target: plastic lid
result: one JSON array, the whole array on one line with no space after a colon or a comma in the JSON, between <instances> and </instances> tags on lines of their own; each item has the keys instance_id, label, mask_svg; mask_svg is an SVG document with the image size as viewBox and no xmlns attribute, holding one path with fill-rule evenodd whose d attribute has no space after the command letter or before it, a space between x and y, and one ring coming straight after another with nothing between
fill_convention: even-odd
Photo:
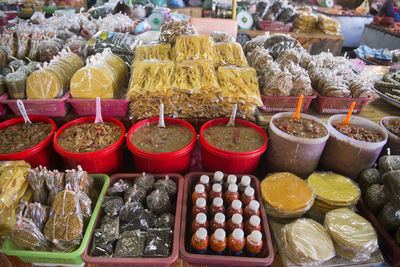
<instances>
[{"instance_id":1,"label":"plastic lid","mask_svg":"<svg viewBox=\"0 0 400 267\"><path fill-rule=\"evenodd\" d=\"M203 193L204 193L205 189L204 185L202 184L197 184L195 187L195 192L200 194Z\"/></svg>"},{"instance_id":2,"label":"plastic lid","mask_svg":"<svg viewBox=\"0 0 400 267\"><path fill-rule=\"evenodd\" d=\"M213 199L213 205L217 207L219 207L223 206L223 199L219 197L217 197Z\"/></svg>"},{"instance_id":3,"label":"plastic lid","mask_svg":"<svg viewBox=\"0 0 400 267\"><path fill-rule=\"evenodd\" d=\"M247 187L248 186L249 186L251 182L251 178L249 176L245 175L246 176L242 176L241 180L241 184Z\"/></svg>"},{"instance_id":4,"label":"plastic lid","mask_svg":"<svg viewBox=\"0 0 400 267\"><path fill-rule=\"evenodd\" d=\"M196 206L200 208L204 208L206 205L206 200L203 198L198 198L196 201Z\"/></svg>"},{"instance_id":5,"label":"plastic lid","mask_svg":"<svg viewBox=\"0 0 400 267\"><path fill-rule=\"evenodd\" d=\"M226 234L224 230L220 228L219 228L215 230L214 234L214 238L218 240L224 240L226 236Z\"/></svg>"},{"instance_id":6,"label":"plastic lid","mask_svg":"<svg viewBox=\"0 0 400 267\"><path fill-rule=\"evenodd\" d=\"M222 186L219 184L213 184L212 189L212 191L217 192L217 193L222 191Z\"/></svg>"},{"instance_id":7,"label":"plastic lid","mask_svg":"<svg viewBox=\"0 0 400 267\"><path fill-rule=\"evenodd\" d=\"M208 184L209 182L209 176L205 175L201 175L200 180L201 183L204 184Z\"/></svg>"},{"instance_id":8,"label":"plastic lid","mask_svg":"<svg viewBox=\"0 0 400 267\"><path fill-rule=\"evenodd\" d=\"M203 227L199 228L196 232L196 237L200 239L206 239L207 237L207 230L204 228Z\"/></svg>"},{"instance_id":9,"label":"plastic lid","mask_svg":"<svg viewBox=\"0 0 400 267\"><path fill-rule=\"evenodd\" d=\"M261 221L259 217L255 215L252 215L250 218L249 222L252 226L256 226L260 225L260 223Z\"/></svg>"},{"instance_id":10,"label":"plastic lid","mask_svg":"<svg viewBox=\"0 0 400 267\"><path fill-rule=\"evenodd\" d=\"M198 213L196 216L196 222L200 224L202 224L206 223L207 219L207 218L206 214L202 213Z\"/></svg>"},{"instance_id":11,"label":"plastic lid","mask_svg":"<svg viewBox=\"0 0 400 267\"><path fill-rule=\"evenodd\" d=\"M237 240L240 240L244 238L244 233L242 229L237 228L236 230L235 228L232 234L232 237Z\"/></svg>"},{"instance_id":12,"label":"plastic lid","mask_svg":"<svg viewBox=\"0 0 400 267\"><path fill-rule=\"evenodd\" d=\"M219 224L223 223L224 221L225 223L225 215L222 213L217 213L214 218L215 222Z\"/></svg>"},{"instance_id":13,"label":"plastic lid","mask_svg":"<svg viewBox=\"0 0 400 267\"><path fill-rule=\"evenodd\" d=\"M252 210L258 210L260 206L259 202L255 200L252 200L249 205L249 208Z\"/></svg>"},{"instance_id":14,"label":"plastic lid","mask_svg":"<svg viewBox=\"0 0 400 267\"><path fill-rule=\"evenodd\" d=\"M255 230L251 232L250 236L250 240L255 243L260 243L262 239L262 235L260 231L256 230Z\"/></svg>"},{"instance_id":15,"label":"plastic lid","mask_svg":"<svg viewBox=\"0 0 400 267\"><path fill-rule=\"evenodd\" d=\"M236 214L233 215L232 218L231 217L233 223L235 224L239 224L243 222L243 218L242 215L236 213Z\"/></svg>"},{"instance_id":16,"label":"plastic lid","mask_svg":"<svg viewBox=\"0 0 400 267\"><path fill-rule=\"evenodd\" d=\"M242 207L242 202L239 200L234 200L231 205L233 206L231 207L235 210L241 209Z\"/></svg>"},{"instance_id":17,"label":"plastic lid","mask_svg":"<svg viewBox=\"0 0 400 267\"><path fill-rule=\"evenodd\" d=\"M233 192L237 192L238 188L239 187L235 184L230 184L228 188L228 191Z\"/></svg>"},{"instance_id":18,"label":"plastic lid","mask_svg":"<svg viewBox=\"0 0 400 267\"><path fill-rule=\"evenodd\" d=\"M255 191L252 187L248 187L246 188L244 194L245 192L245 195L250 197L254 195Z\"/></svg>"},{"instance_id":19,"label":"plastic lid","mask_svg":"<svg viewBox=\"0 0 400 267\"><path fill-rule=\"evenodd\" d=\"M223 180L224 174L220 171L216 171L214 174L214 180L220 182Z\"/></svg>"},{"instance_id":20,"label":"plastic lid","mask_svg":"<svg viewBox=\"0 0 400 267\"><path fill-rule=\"evenodd\" d=\"M230 184L236 184L237 180L237 179L236 175L229 175L227 178L227 183Z\"/></svg>"}]
</instances>

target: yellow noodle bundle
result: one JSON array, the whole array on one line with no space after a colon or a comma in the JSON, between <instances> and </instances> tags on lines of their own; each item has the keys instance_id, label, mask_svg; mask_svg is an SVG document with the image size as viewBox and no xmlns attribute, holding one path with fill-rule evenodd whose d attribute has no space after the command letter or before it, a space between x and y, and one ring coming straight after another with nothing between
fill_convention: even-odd
<instances>
[{"instance_id":1,"label":"yellow noodle bundle","mask_svg":"<svg viewBox=\"0 0 400 267\"><path fill-rule=\"evenodd\" d=\"M197 36L181 36L177 38L175 45L172 51L173 56L172 57L177 62L195 60L213 60L214 54L213 44L213 40L210 36L206 35L199 35Z\"/></svg>"},{"instance_id":2,"label":"yellow noodle bundle","mask_svg":"<svg viewBox=\"0 0 400 267\"><path fill-rule=\"evenodd\" d=\"M247 67L248 65L247 61L242 48L240 44L235 42L222 42L224 43L219 43L215 44L214 63L216 67L223 66L227 66L231 65L239 67Z\"/></svg>"},{"instance_id":3,"label":"yellow noodle bundle","mask_svg":"<svg viewBox=\"0 0 400 267\"><path fill-rule=\"evenodd\" d=\"M170 60L171 46L171 44L157 44L155 45L150 45L138 46L135 51L135 61L140 61L156 59L157 60Z\"/></svg>"}]
</instances>

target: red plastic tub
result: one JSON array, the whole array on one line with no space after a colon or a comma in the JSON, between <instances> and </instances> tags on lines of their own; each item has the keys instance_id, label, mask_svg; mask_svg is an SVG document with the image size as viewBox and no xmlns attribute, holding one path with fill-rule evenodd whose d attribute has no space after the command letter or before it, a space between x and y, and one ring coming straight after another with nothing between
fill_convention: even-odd
<instances>
[{"instance_id":1,"label":"red plastic tub","mask_svg":"<svg viewBox=\"0 0 400 267\"><path fill-rule=\"evenodd\" d=\"M175 220L173 236L173 242L171 254L168 258L119 258L113 257L109 258L99 257L94 257L90 256L90 252L92 245L92 239L94 230L97 229L102 217L102 212L100 211L98 215L94 226L92 230L88 244L82 256L83 261L89 264L99 264L102 266L124 266L140 265L163 266L169 266L177 260L179 252L179 247L180 227L182 207L182 202L184 186L184 178L178 174L167 174L177 185L177 194L175 210ZM114 183L121 179L133 181L142 174L115 174L111 176L109 188L113 186ZM164 179L166 174L158 174L154 175L155 179Z\"/></svg>"},{"instance_id":2,"label":"red plastic tub","mask_svg":"<svg viewBox=\"0 0 400 267\"><path fill-rule=\"evenodd\" d=\"M262 227L261 231L263 236L263 248L259 255L252 257L244 256L237 256L215 255L207 252L207 254L200 254L192 253L190 246L191 234L191 213L190 211L192 207L191 198L191 192L201 175L205 174L212 177L214 173L193 172L187 174L185 177L185 183L183 199L183 205L181 219L180 248L180 252L181 258L190 264L203 265L210 265L217 266L221 265L242 266L269 266L273 261L274 255L268 221L263 204L261 193L260 184L258 180L255 176L249 175L251 179L251 185L255 190L256 201L257 199L260 203L260 215ZM239 181L241 176L238 176ZM227 175L223 178L226 179Z\"/></svg>"},{"instance_id":3,"label":"red plastic tub","mask_svg":"<svg viewBox=\"0 0 400 267\"><path fill-rule=\"evenodd\" d=\"M186 128L193 134L193 139L188 145L176 151L165 153L154 153L141 150L132 144L131 139L132 135L138 130L148 124L158 123L160 117L154 117L140 121L133 125L129 131L127 137L127 145L129 149L133 154L135 165L137 170L152 173L185 173L189 167L191 155L191 151L194 147L196 142L196 133L192 125L183 120L166 117L164 117L164 123L177 124Z\"/></svg>"},{"instance_id":4,"label":"red plastic tub","mask_svg":"<svg viewBox=\"0 0 400 267\"><path fill-rule=\"evenodd\" d=\"M299 98L298 96L281 97L279 96L269 96L261 95L262 100L265 107L265 110L263 107L263 111L268 112L283 112L296 111L297 105ZM304 96L302 104L301 111L303 113L307 112L312 100L317 97L316 93L314 91L313 95L309 96Z\"/></svg>"},{"instance_id":5,"label":"red plastic tub","mask_svg":"<svg viewBox=\"0 0 400 267\"><path fill-rule=\"evenodd\" d=\"M130 99L101 99L101 108L103 116L118 117L122 117L126 116ZM71 103L71 104L78 116L90 116L96 114L96 99L68 99L67 102Z\"/></svg>"},{"instance_id":6,"label":"red plastic tub","mask_svg":"<svg viewBox=\"0 0 400 267\"><path fill-rule=\"evenodd\" d=\"M24 160L28 162L32 167L37 167L40 165L45 166L50 169L51 168L58 168L59 158L55 152L52 145L51 145L56 128L54 121L49 118L40 116L29 116L30 122L45 122L51 124L53 127L51 132L47 138L40 143L35 146L23 151L15 153L9 154L0 154L0 161L9 160ZM23 124L24 122L23 117L19 117L12 119L8 120L0 124L0 129L4 129L17 124Z\"/></svg>"},{"instance_id":7,"label":"red plastic tub","mask_svg":"<svg viewBox=\"0 0 400 267\"><path fill-rule=\"evenodd\" d=\"M123 157L122 144L124 143L125 129L123 125L119 120L108 117L103 117L103 121L113 123L119 126L122 130L121 136L115 143L108 147L98 151L85 153L76 153L67 151L61 148L57 143L57 139L62 132L73 125L89 122L94 122L96 116L92 116L88 117L84 117L76 119L62 126L55 135L53 144L56 151L62 156L64 164L66 168L75 168L79 165L89 173L102 173L111 174L121 169L123 165Z\"/></svg>"},{"instance_id":8,"label":"red plastic tub","mask_svg":"<svg viewBox=\"0 0 400 267\"><path fill-rule=\"evenodd\" d=\"M204 131L210 127L223 124L223 125L228 124L229 118L219 118L207 122L200 128L200 142L202 146L202 158L204 167L209 170L213 171L220 170L229 173L253 173L257 167L260 158L267 148L267 136L263 129L255 124L245 120L239 119L235 120L236 125L240 125L250 127L256 130L264 137L265 141L263 146L253 151L245 152L233 152L220 149L208 143L203 136Z\"/></svg>"},{"instance_id":9,"label":"red plastic tub","mask_svg":"<svg viewBox=\"0 0 400 267\"><path fill-rule=\"evenodd\" d=\"M356 102L353 112L353 114L357 114L361 112L367 103L373 99L368 97L366 98L362 98L340 97L329 97L323 96L316 91L317 97L313 102L314 109L319 113L326 114L347 113L353 101Z\"/></svg>"}]
</instances>

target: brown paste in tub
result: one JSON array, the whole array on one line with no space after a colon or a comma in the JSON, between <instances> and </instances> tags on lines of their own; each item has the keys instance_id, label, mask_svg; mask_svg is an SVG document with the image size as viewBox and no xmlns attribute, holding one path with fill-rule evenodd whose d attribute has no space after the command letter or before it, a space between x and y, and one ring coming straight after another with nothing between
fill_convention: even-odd
<instances>
[{"instance_id":1,"label":"brown paste in tub","mask_svg":"<svg viewBox=\"0 0 400 267\"><path fill-rule=\"evenodd\" d=\"M313 120L301 118L297 120L298 119L292 119L287 117L285 118L276 118L273 123L278 129L288 134L296 137L313 139L316 138L321 138L327 135L328 133L327 129L321 124L317 123Z\"/></svg>"},{"instance_id":2,"label":"brown paste in tub","mask_svg":"<svg viewBox=\"0 0 400 267\"><path fill-rule=\"evenodd\" d=\"M121 137L122 129L115 124L107 122L102 123L94 124L96 123L85 123L74 125L68 128L62 132L59 136L57 140L58 145L65 150L76 153L82 153L93 152L98 151L107 147L111 145L117 141Z\"/></svg>"},{"instance_id":3,"label":"brown paste in tub","mask_svg":"<svg viewBox=\"0 0 400 267\"><path fill-rule=\"evenodd\" d=\"M213 126L205 130L203 135L206 141L212 145L223 150L235 152L246 152L255 150L263 146L265 141L262 135L256 130L252 128L243 126L228 127L225 125L220 125L216 126Z\"/></svg>"},{"instance_id":4,"label":"brown paste in tub","mask_svg":"<svg viewBox=\"0 0 400 267\"><path fill-rule=\"evenodd\" d=\"M143 127L138 130L132 135L131 140L132 144L138 148L145 151L155 153L166 153L175 151L181 149L189 144L193 140L193 135L190 130L185 127L176 124L166 123L166 128L161 128L156 124L148 124L147 126Z\"/></svg>"},{"instance_id":5,"label":"brown paste in tub","mask_svg":"<svg viewBox=\"0 0 400 267\"><path fill-rule=\"evenodd\" d=\"M349 137L359 141L372 142L380 142L384 140L384 136L382 136L382 134L377 131L372 130L364 128L364 127L352 125L332 124L332 125L336 130L345 135Z\"/></svg>"},{"instance_id":6,"label":"brown paste in tub","mask_svg":"<svg viewBox=\"0 0 400 267\"><path fill-rule=\"evenodd\" d=\"M382 123L388 131L389 131L393 134L399 137L400 137L400 120L394 119L392 120L386 120L382 121Z\"/></svg>"},{"instance_id":7,"label":"brown paste in tub","mask_svg":"<svg viewBox=\"0 0 400 267\"><path fill-rule=\"evenodd\" d=\"M20 152L28 149L40 143L48 137L53 127L51 124L43 122L37 122L30 124L19 124L8 127L4 129L0 130L0 154L8 154Z\"/></svg>"}]
</instances>

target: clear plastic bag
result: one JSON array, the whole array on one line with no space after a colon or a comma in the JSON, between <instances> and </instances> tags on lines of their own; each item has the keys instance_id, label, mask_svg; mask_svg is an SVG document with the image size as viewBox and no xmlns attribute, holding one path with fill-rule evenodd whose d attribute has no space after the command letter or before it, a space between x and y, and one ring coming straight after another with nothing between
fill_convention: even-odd
<instances>
[{"instance_id":1,"label":"clear plastic bag","mask_svg":"<svg viewBox=\"0 0 400 267\"><path fill-rule=\"evenodd\" d=\"M136 47L140 45L141 41L134 36L127 33L122 33L103 31L99 31L87 42L86 49L86 54L91 55L102 52L109 47L113 53L117 54L121 54L134 55Z\"/></svg>"},{"instance_id":2,"label":"clear plastic bag","mask_svg":"<svg viewBox=\"0 0 400 267\"><path fill-rule=\"evenodd\" d=\"M197 34L197 32L193 25L191 25L188 21L184 20L179 20L181 21L171 21L166 23L161 27L160 34L160 42L165 43L170 43L174 45L177 38L182 35L193 35Z\"/></svg>"},{"instance_id":3,"label":"clear plastic bag","mask_svg":"<svg viewBox=\"0 0 400 267\"><path fill-rule=\"evenodd\" d=\"M96 229L93 234L93 239L92 248L90 254L91 256L98 257L112 257L113 253L113 245L112 243L108 243L105 241L105 237L104 232L100 229Z\"/></svg>"},{"instance_id":4,"label":"clear plastic bag","mask_svg":"<svg viewBox=\"0 0 400 267\"><path fill-rule=\"evenodd\" d=\"M172 248L173 233L171 230L167 229L149 229L148 231L146 243L143 253L144 256L149 257L168 257L170 254L171 246Z\"/></svg>"},{"instance_id":5,"label":"clear plastic bag","mask_svg":"<svg viewBox=\"0 0 400 267\"><path fill-rule=\"evenodd\" d=\"M28 32L20 31L17 33L18 45L17 58L21 59L25 59L28 55L30 47L30 33Z\"/></svg>"},{"instance_id":6,"label":"clear plastic bag","mask_svg":"<svg viewBox=\"0 0 400 267\"><path fill-rule=\"evenodd\" d=\"M135 61L154 60L170 60L171 58L171 44L148 44L150 45L145 45L139 46L136 48L135 55Z\"/></svg>"},{"instance_id":7,"label":"clear plastic bag","mask_svg":"<svg viewBox=\"0 0 400 267\"><path fill-rule=\"evenodd\" d=\"M159 216L157 222L157 228L167 228L173 230L174 228L175 222L175 218L173 214L168 212L169 213L164 213L160 215Z\"/></svg>"},{"instance_id":8,"label":"clear plastic bag","mask_svg":"<svg viewBox=\"0 0 400 267\"><path fill-rule=\"evenodd\" d=\"M94 181L92 177L88 175L88 174L85 170L84 172L82 168L79 164L76 171L75 169L65 171L65 185L70 185L72 190L76 192L83 192L87 195L89 194L91 190L94 183Z\"/></svg>"},{"instance_id":9,"label":"clear plastic bag","mask_svg":"<svg viewBox=\"0 0 400 267\"><path fill-rule=\"evenodd\" d=\"M1 69L7 66L8 64L8 59L6 50L1 47L0 48L0 69Z\"/></svg>"},{"instance_id":10,"label":"clear plastic bag","mask_svg":"<svg viewBox=\"0 0 400 267\"><path fill-rule=\"evenodd\" d=\"M33 201L42 204L47 204L48 202L47 196L48 194L45 182L45 174L47 171L46 167L42 168L42 166L38 167L40 168L30 169L29 168L28 178L30 185L34 191L33 197Z\"/></svg>"},{"instance_id":11,"label":"clear plastic bag","mask_svg":"<svg viewBox=\"0 0 400 267\"><path fill-rule=\"evenodd\" d=\"M123 200L120 196L105 196L102 204L102 208L104 213L109 216L116 216L120 213L119 212L124 205L125 204Z\"/></svg>"},{"instance_id":12,"label":"clear plastic bag","mask_svg":"<svg viewBox=\"0 0 400 267\"><path fill-rule=\"evenodd\" d=\"M114 183L112 187L111 187L107 190L107 194L110 196L122 196L125 191L131 186L130 184L121 179L118 182Z\"/></svg>"},{"instance_id":13,"label":"clear plastic bag","mask_svg":"<svg viewBox=\"0 0 400 267\"><path fill-rule=\"evenodd\" d=\"M147 233L139 230L135 230L137 231L126 231L121 234L119 239L117 242L114 255L116 257L140 257L143 255L143 251L145 246L147 235Z\"/></svg>"},{"instance_id":14,"label":"clear plastic bag","mask_svg":"<svg viewBox=\"0 0 400 267\"><path fill-rule=\"evenodd\" d=\"M119 215L119 216L121 223L126 223L134 221L137 221L144 211L144 208L142 204L137 202L127 202L121 209Z\"/></svg>"},{"instance_id":15,"label":"clear plastic bag","mask_svg":"<svg viewBox=\"0 0 400 267\"><path fill-rule=\"evenodd\" d=\"M45 237L35 223L31 219L25 218L21 216L18 216L17 223L15 227L10 234L13 241L17 246L23 249L39 251L45 250L49 248L49 245Z\"/></svg>"},{"instance_id":16,"label":"clear plastic bag","mask_svg":"<svg viewBox=\"0 0 400 267\"><path fill-rule=\"evenodd\" d=\"M156 228L158 224L158 220L157 216L150 211L146 209L142 214L139 219L140 221L140 230L145 231L146 231L150 228Z\"/></svg>"},{"instance_id":17,"label":"clear plastic bag","mask_svg":"<svg viewBox=\"0 0 400 267\"><path fill-rule=\"evenodd\" d=\"M157 189L150 193L146 198L146 203L148 208L155 214L160 214L171 211L171 202L167 192L163 191L161 191Z\"/></svg>"},{"instance_id":18,"label":"clear plastic bag","mask_svg":"<svg viewBox=\"0 0 400 267\"><path fill-rule=\"evenodd\" d=\"M170 199L172 199L176 197L177 190L177 186L175 182L169 178L168 174L165 178L166 179L160 179L155 182L154 187L156 189L166 191Z\"/></svg>"},{"instance_id":19,"label":"clear plastic bag","mask_svg":"<svg viewBox=\"0 0 400 267\"><path fill-rule=\"evenodd\" d=\"M54 38L53 39L43 40L40 43L38 48L40 61L43 62L48 62L62 50L64 41L60 39Z\"/></svg>"},{"instance_id":20,"label":"clear plastic bag","mask_svg":"<svg viewBox=\"0 0 400 267\"><path fill-rule=\"evenodd\" d=\"M245 44L243 48L245 55L246 55L251 52L257 47L263 47L265 42L269 37L269 32L267 32L262 35L259 35L247 42Z\"/></svg>"},{"instance_id":21,"label":"clear plastic bag","mask_svg":"<svg viewBox=\"0 0 400 267\"><path fill-rule=\"evenodd\" d=\"M84 52L86 44L86 42L83 38L77 37L72 37L67 40L63 48L65 49L69 49L72 52L82 57L84 56Z\"/></svg>"},{"instance_id":22,"label":"clear plastic bag","mask_svg":"<svg viewBox=\"0 0 400 267\"><path fill-rule=\"evenodd\" d=\"M240 44L235 42L225 42L223 43L218 43L214 45L215 49L214 58L214 62L216 69L220 66L231 66L244 67L248 66L248 65L247 61Z\"/></svg>"},{"instance_id":23,"label":"clear plastic bag","mask_svg":"<svg viewBox=\"0 0 400 267\"><path fill-rule=\"evenodd\" d=\"M30 203L26 205L23 215L24 218L31 219L39 229L41 231L43 231L44 226L46 223L49 217L51 208L48 206L42 205L39 203Z\"/></svg>"},{"instance_id":24,"label":"clear plastic bag","mask_svg":"<svg viewBox=\"0 0 400 267\"><path fill-rule=\"evenodd\" d=\"M45 174L45 178L46 186L49 192L48 196L48 200L47 204L52 207L54 199L57 194L63 190L64 186L64 173L57 170L53 170L55 171L49 171Z\"/></svg>"},{"instance_id":25,"label":"clear plastic bag","mask_svg":"<svg viewBox=\"0 0 400 267\"><path fill-rule=\"evenodd\" d=\"M26 82L28 77L27 77L26 73L18 71L12 73L10 73L5 76L5 84L7 88L10 98L15 99L22 99L26 98Z\"/></svg>"},{"instance_id":26,"label":"clear plastic bag","mask_svg":"<svg viewBox=\"0 0 400 267\"><path fill-rule=\"evenodd\" d=\"M143 188L148 192L150 192L153 188L155 181L154 176L147 174L143 172L142 175L142 176L136 178L134 182L138 187L142 187Z\"/></svg>"},{"instance_id":27,"label":"clear plastic bag","mask_svg":"<svg viewBox=\"0 0 400 267\"><path fill-rule=\"evenodd\" d=\"M210 36L206 35L200 35L188 36L182 35L177 38L174 46L172 50L172 58L177 62L187 61L192 60L213 60L214 56L213 40Z\"/></svg>"},{"instance_id":28,"label":"clear plastic bag","mask_svg":"<svg viewBox=\"0 0 400 267\"><path fill-rule=\"evenodd\" d=\"M128 201L133 202L139 202L143 204L145 199L146 199L147 193L145 189L141 187L136 184L133 184L135 185L129 187L124 193L124 199L127 203Z\"/></svg>"},{"instance_id":29,"label":"clear plastic bag","mask_svg":"<svg viewBox=\"0 0 400 267\"><path fill-rule=\"evenodd\" d=\"M101 222L101 226L100 228L103 233L104 237L104 241L107 243L111 243L117 240L119 236L120 231L119 222L119 216L111 217L105 216L107 217L103 217Z\"/></svg>"},{"instance_id":30,"label":"clear plastic bag","mask_svg":"<svg viewBox=\"0 0 400 267\"><path fill-rule=\"evenodd\" d=\"M226 42L235 42L235 40L233 36L225 32L218 31L214 31L211 35L215 44L217 43Z\"/></svg>"}]
</instances>

